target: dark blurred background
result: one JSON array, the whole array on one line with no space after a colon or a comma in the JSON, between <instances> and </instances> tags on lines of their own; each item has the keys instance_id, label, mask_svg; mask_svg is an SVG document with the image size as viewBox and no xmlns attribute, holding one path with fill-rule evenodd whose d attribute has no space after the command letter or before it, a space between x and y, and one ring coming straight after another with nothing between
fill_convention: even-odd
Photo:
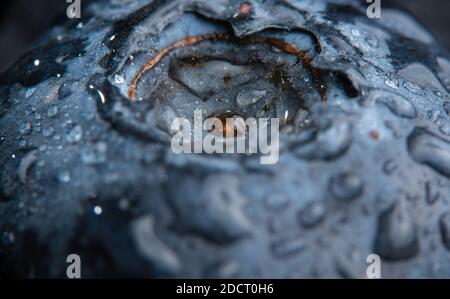
<instances>
[{"instance_id":1,"label":"dark blurred background","mask_svg":"<svg viewBox=\"0 0 450 299\"><path fill-rule=\"evenodd\" d=\"M22 54L31 47L34 41L53 25L67 20L66 13L66 9L69 4L64 0L0 0L0 72L13 63ZM404 6L424 24L449 50L450 48L450 37L448 30L450 27L450 0L381 0L382 5L395 4ZM81 0L82 6L89 0Z\"/></svg>"}]
</instances>

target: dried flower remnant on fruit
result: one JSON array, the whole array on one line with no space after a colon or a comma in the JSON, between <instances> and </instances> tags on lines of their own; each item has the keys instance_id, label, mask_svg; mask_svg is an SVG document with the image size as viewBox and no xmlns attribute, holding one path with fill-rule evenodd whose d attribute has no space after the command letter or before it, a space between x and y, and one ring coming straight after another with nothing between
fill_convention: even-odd
<instances>
[{"instance_id":1,"label":"dried flower remnant on fruit","mask_svg":"<svg viewBox=\"0 0 450 299\"><path fill-rule=\"evenodd\" d=\"M137 86L142 76L154 67L166 56L172 51L179 48L195 45L204 41L212 41L220 39L222 40L228 38L228 35L220 34L211 34L209 35L202 35L194 37L190 36L176 42L165 48L152 58L146 63L144 65L137 74L132 81L128 91L128 95L131 100L134 101L136 100L136 92Z\"/></svg>"},{"instance_id":2,"label":"dried flower remnant on fruit","mask_svg":"<svg viewBox=\"0 0 450 299\"><path fill-rule=\"evenodd\" d=\"M239 8L239 13L245 15L247 15L251 13L252 12L252 8L250 4L246 3L242 3Z\"/></svg>"},{"instance_id":3,"label":"dried flower remnant on fruit","mask_svg":"<svg viewBox=\"0 0 450 299\"><path fill-rule=\"evenodd\" d=\"M135 102L138 84L141 79L146 73L152 69L166 56L171 52L179 48L196 45L205 41L230 41L246 43L263 44L271 45L279 49L288 54L297 56L300 60L303 66L309 70L313 76L316 84L324 100L326 100L327 85L321 77L320 71L311 65L312 58L302 50L298 49L295 45L278 38L271 37L251 36L240 39L224 33L215 33L196 36L189 36L176 42L165 48L145 63L133 79L128 90L128 95L131 101Z\"/></svg>"},{"instance_id":4,"label":"dried flower remnant on fruit","mask_svg":"<svg viewBox=\"0 0 450 299\"><path fill-rule=\"evenodd\" d=\"M370 133L371 138L374 140L378 140L380 136L379 132L376 130L372 130Z\"/></svg>"},{"instance_id":5,"label":"dried flower remnant on fruit","mask_svg":"<svg viewBox=\"0 0 450 299\"><path fill-rule=\"evenodd\" d=\"M225 137L239 137L245 135L246 125L243 120L238 114L231 112L225 112L214 116L216 118L221 122L221 126L217 128L215 127L211 132L218 136ZM240 121L238 120L242 120L242 122Z\"/></svg>"}]
</instances>

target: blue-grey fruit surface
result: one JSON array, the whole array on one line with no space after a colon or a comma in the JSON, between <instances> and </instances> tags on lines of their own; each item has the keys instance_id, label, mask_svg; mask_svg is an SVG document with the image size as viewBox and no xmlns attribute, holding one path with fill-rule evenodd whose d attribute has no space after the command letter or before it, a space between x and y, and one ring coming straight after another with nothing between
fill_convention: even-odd
<instances>
[{"instance_id":1,"label":"blue-grey fruit surface","mask_svg":"<svg viewBox=\"0 0 450 299\"><path fill-rule=\"evenodd\" d=\"M0 76L0 276L27 277L66 277L67 255L80 255L82 277L276 278L366 278L367 256L377 254L381 259L382 278L449 278L450 274L450 54L409 14L396 8L382 7L381 18L368 18L366 1L336 0L291 0L247 1L225 0L94 1L83 8L81 21L55 27L32 49ZM207 116L229 111L247 117L280 117L281 123L279 161L272 165L261 165L259 154L175 154L170 146L172 121L178 117L193 119L194 109L201 109ZM173 49L141 77L136 89L136 99L130 99L130 87L135 76L147 62L179 40L202 36L218 36L202 42ZM286 45L293 45L305 55L292 55Z\"/></svg>"}]
</instances>

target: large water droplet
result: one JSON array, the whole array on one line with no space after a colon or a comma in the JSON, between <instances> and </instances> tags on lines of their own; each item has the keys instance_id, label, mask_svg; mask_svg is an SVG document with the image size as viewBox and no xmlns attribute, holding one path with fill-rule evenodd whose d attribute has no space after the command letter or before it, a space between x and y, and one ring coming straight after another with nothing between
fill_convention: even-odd
<instances>
[{"instance_id":1,"label":"large water droplet","mask_svg":"<svg viewBox=\"0 0 450 299\"><path fill-rule=\"evenodd\" d=\"M346 122L339 121L334 123L331 127L316 137L315 141L299 145L293 149L294 154L300 158L311 159L331 160L337 158L346 152L351 143L351 134L352 128L350 124Z\"/></svg>"},{"instance_id":2,"label":"large water droplet","mask_svg":"<svg viewBox=\"0 0 450 299\"><path fill-rule=\"evenodd\" d=\"M205 271L205 278L219 279L230 279L238 277L240 271L241 265L238 261L231 260L225 260L225 261L213 264L211 267L207 267Z\"/></svg>"},{"instance_id":3,"label":"large water droplet","mask_svg":"<svg viewBox=\"0 0 450 299\"><path fill-rule=\"evenodd\" d=\"M331 193L336 199L343 200L350 200L354 199L362 194L363 188L363 182L359 175L351 172L346 173L341 173L331 177L329 184L329 189Z\"/></svg>"},{"instance_id":4,"label":"large water droplet","mask_svg":"<svg viewBox=\"0 0 450 299\"><path fill-rule=\"evenodd\" d=\"M392 174L398 167L394 161L395 160L389 159L383 165L383 172L388 175Z\"/></svg>"},{"instance_id":5,"label":"large water droplet","mask_svg":"<svg viewBox=\"0 0 450 299\"><path fill-rule=\"evenodd\" d=\"M271 245L271 250L274 257L279 258L286 258L291 256L297 254L306 249L306 245L304 241L300 238L298 236L296 237L290 238L284 237L281 239L274 241Z\"/></svg>"},{"instance_id":6,"label":"large water droplet","mask_svg":"<svg viewBox=\"0 0 450 299\"><path fill-rule=\"evenodd\" d=\"M389 87L393 89L398 89L399 87L399 80L395 77L393 76L395 75L391 75L385 80L385 84Z\"/></svg>"},{"instance_id":7,"label":"large water droplet","mask_svg":"<svg viewBox=\"0 0 450 299\"><path fill-rule=\"evenodd\" d=\"M27 97L25 98L29 98L30 97L35 93L36 89L34 88L29 88L27 91L25 96Z\"/></svg>"},{"instance_id":8,"label":"large water droplet","mask_svg":"<svg viewBox=\"0 0 450 299\"><path fill-rule=\"evenodd\" d=\"M415 255L419 251L418 230L411 212L407 210L404 202L398 202L379 216L377 233L374 245L374 251L383 258L389 260L400 260L409 258Z\"/></svg>"},{"instance_id":9,"label":"large water droplet","mask_svg":"<svg viewBox=\"0 0 450 299\"><path fill-rule=\"evenodd\" d=\"M446 212L446 213L442 215L440 219L439 224L441 235L442 241L446 249L450 251L450 212Z\"/></svg>"},{"instance_id":10,"label":"large water droplet","mask_svg":"<svg viewBox=\"0 0 450 299\"><path fill-rule=\"evenodd\" d=\"M436 171L446 176L450 177L450 141L445 140L421 128L416 128L408 139L409 143L408 146L410 154L416 162L422 163L427 165Z\"/></svg>"},{"instance_id":11,"label":"large water droplet","mask_svg":"<svg viewBox=\"0 0 450 299\"><path fill-rule=\"evenodd\" d=\"M425 198L427 203L431 205L435 203L440 197L440 195L439 191L435 191L432 186L431 182L427 182L425 185Z\"/></svg>"},{"instance_id":12,"label":"large water droplet","mask_svg":"<svg viewBox=\"0 0 450 299\"><path fill-rule=\"evenodd\" d=\"M417 114L415 108L412 103L402 96L398 94L387 92L375 92L372 96L377 102L382 103L388 107L392 112L398 116L406 118L415 118Z\"/></svg>"},{"instance_id":13,"label":"large water droplet","mask_svg":"<svg viewBox=\"0 0 450 299\"><path fill-rule=\"evenodd\" d=\"M124 74L120 73L116 74L114 76L114 83L119 84L123 84L125 82L125 78Z\"/></svg>"},{"instance_id":14,"label":"large water droplet","mask_svg":"<svg viewBox=\"0 0 450 299\"><path fill-rule=\"evenodd\" d=\"M28 171L31 166L37 159L37 150L33 150L29 152L21 159L21 160L19 164L18 171L17 169L18 176L20 180L23 184L27 184L27 175Z\"/></svg>"},{"instance_id":15,"label":"large water droplet","mask_svg":"<svg viewBox=\"0 0 450 299\"><path fill-rule=\"evenodd\" d=\"M430 69L422 64L417 63L413 63L409 65L398 71L398 74L409 81L405 82L405 87L409 90L414 93L423 93L423 89L430 89L436 92L442 93L446 93L446 91L439 80Z\"/></svg>"},{"instance_id":16,"label":"large water droplet","mask_svg":"<svg viewBox=\"0 0 450 299\"><path fill-rule=\"evenodd\" d=\"M323 203L319 201L314 201L309 203L308 203L305 208L302 209L298 214L298 218L299 222L303 227L307 228L311 228L316 226L322 222L325 216L326 210L326 209Z\"/></svg>"},{"instance_id":17,"label":"large water droplet","mask_svg":"<svg viewBox=\"0 0 450 299\"><path fill-rule=\"evenodd\" d=\"M379 44L379 41L377 37L373 34L368 34L366 38L365 39L366 43L373 48L378 48Z\"/></svg>"},{"instance_id":18,"label":"large water droplet","mask_svg":"<svg viewBox=\"0 0 450 299\"><path fill-rule=\"evenodd\" d=\"M143 216L137 219L132 222L131 227L132 236L138 250L142 257L148 261L153 265L169 273L174 273L180 270L181 262L175 252L159 239L155 232L155 226L153 218L150 216Z\"/></svg>"},{"instance_id":19,"label":"large water droplet","mask_svg":"<svg viewBox=\"0 0 450 299\"><path fill-rule=\"evenodd\" d=\"M173 225L173 229L181 233L186 232L194 233L212 242L223 244L230 243L249 235L252 231L252 224L244 213L242 207L246 199L239 191L239 181L236 177L228 175L209 176L204 180L197 180L194 175L186 177L184 174L170 176L168 183L168 190L171 204L178 216ZM202 206L206 208L198 208Z\"/></svg>"}]
</instances>

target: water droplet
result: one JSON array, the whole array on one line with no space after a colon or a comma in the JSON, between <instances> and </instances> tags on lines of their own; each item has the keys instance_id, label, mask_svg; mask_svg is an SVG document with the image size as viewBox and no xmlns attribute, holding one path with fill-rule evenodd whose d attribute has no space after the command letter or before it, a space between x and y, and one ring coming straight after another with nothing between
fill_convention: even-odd
<instances>
[{"instance_id":1,"label":"water droplet","mask_svg":"<svg viewBox=\"0 0 450 299\"><path fill-rule=\"evenodd\" d=\"M329 184L329 189L331 193L336 199L343 200L350 200L354 199L358 197L362 194L363 190L363 182L361 178L356 174L351 172L342 173L335 175L330 179Z\"/></svg>"},{"instance_id":2,"label":"water droplet","mask_svg":"<svg viewBox=\"0 0 450 299\"><path fill-rule=\"evenodd\" d=\"M392 160L387 160L383 165L383 172L388 175L392 174L397 168L397 167L396 163Z\"/></svg>"},{"instance_id":3,"label":"water droplet","mask_svg":"<svg viewBox=\"0 0 450 299\"><path fill-rule=\"evenodd\" d=\"M450 212L445 212L441 217L439 221L439 225L441 234L441 238L444 245L446 249L450 251Z\"/></svg>"},{"instance_id":4,"label":"water droplet","mask_svg":"<svg viewBox=\"0 0 450 299\"><path fill-rule=\"evenodd\" d=\"M304 144L303 143L294 148L293 151L295 155L301 158L316 160L330 160L338 158L346 152L351 143L351 137L352 127L348 122L340 121L336 121L332 126L322 133L317 135L315 141Z\"/></svg>"},{"instance_id":5,"label":"water droplet","mask_svg":"<svg viewBox=\"0 0 450 299\"><path fill-rule=\"evenodd\" d=\"M284 238L274 241L271 245L271 251L275 258L285 258L297 254L306 249L306 245L304 241L299 237L289 238L284 237Z\"/></svg>"},{"instance_id":6,"label":"water droplet","mask_svg":"<svg viewBox=\"0 0 450 299\"><path fill-rule=\"evenodd\" d=\"M441 117L441 112L438 110L428 110L428 111L427 115L430 120L435 123L438 123L440 121Z\"/></svg>"},{"instance_id":7,"label":"water droplet","mask_svg":"<svg viewBox=\"0 0 450 299\"><path fill-rule=\"evenodd\" d=\"M64 183L68 183L70 180L70 176L69 172L66 171L62 172L59 176L59 180Z\"/></svg>"},{"instance_id":8,"label":"water droplet","mask_svg":"<svg viewBox=\"0 0 450 299\"><path fill-rule=\"evenodd\" d=\"M99 90L96 90L99 96L102 103L103 104L107 103L106 102L106 98L103 93Z\"/></svg>"},{"instance_id":9,"label":"water droplet","mask_svg":"<svg viewBox=\"0 0 450 299\"><path fill-rule=\"evenodd\" d=\"M37 150L33 150L29 152L21 159L17 172L19 178L22 183L25 184L27 183L27 173L32 164L37 160Z\"/></svg>"},{"instance_id":10,"label":"water droplet","mask_svg":"<svg viewBox=\"0 0 450 299\"><path fill-rule=\"evenodd\" d=\"M32 128L32 124L29 122L23 122L19 127L19 131L21 135L26 135L30 133Z\"/></svg>"},{"instance_id":11,"label":"water droplet","mask_svg":"<svg viewBox=\"0 0 450 299\"><path fill-rule=\"evenodd\" d=\"M443 96L441 92L439 91L434 91L434 94L438 97L442 98Z\"/></svg>"},{"instance_id":12,"label":"water droplet","mask_svg":"<svg viewBox=\"0 0 450 299\"><path fill-rule=\"evenodd\" d=\"M56 105L52 105L48 108L47 113L47 114L49 117L53 117L57 115L58 111L58 107Z\"/></svg>"},{"instance_id":13,"label":"water droplet","mask_svg":"<svg viewBox=\"0 0 450 299\"><path fill-rule=\"evenodd\" d=\"M244 108L248 106L257 102L266 95L267 92L264 90L251 90L245 89L241 91L240 91L236 97L236 100L237 104L240 108Z\"/></svg>"},{"instance_id":14,"label":"water droplet","mask_svg":"<svg viewBox=\"0 0 450 299\"><path fill-rule=\"evenodd\" d=\"M27 115L29 115L35 112L36 110L36 108L35 107L31 105L27 105L26 107L26 111L25 109Z\"/></svg>"},{"instance_id":15,"label":"water droplet","mask_svg":"<svg viewBox=\"0 0 450 299\"><path fill-rule=\"evenodd\" d=\"M81 22L77 24L76 27L78 29L79 29L83 28L84 24L83 26L83 22Z\"/></svg>"},{"instance_id":16,"label":"water droplet","mask_svg":"<svg viewBox=\"0 0 450 299\"><path fill-rule=\"evenodd\" d=\"M8 246L12 245L15 241L15 234L12 232L3 232L1 240L4 246Z\"/></svg>"},{"instance_id":17,"label":"water droplet","mask_svg":"<svg viewBox=\"0 0 450 299\"><path fill-rule=\"evenodd\" d=\"M352 28L354 29L351 29L351 34L355 37L359 37L361 34L360 30L356 28Z\"/></svg>"},{"instance_id":18,"label":"water droplet","mask_svg":"<svg viewBox=\"0 0 450 299\"><path fill-rule=\"evenodd\" d=\"M54 131L55 130L51 127L45 127L42 131L42 135L45 137L49 137L53 135Z\"/></svg>"},{"instance_id":19,"label":"water droplet","mask_svg":"<svg viewBox=\"0 0 450 299\"><path fill-rule=\"evenodd\" d=\"M374 92L371 96L378 102L383 104L387 106L391 112L398 116L406 118L415 118L417 114L416 110L412 103L402 96L398 94L387 92Z\"/></svg>"},{"instance_id":20,"label":"water droplet","mask_svg":"<svg viewBox=\"0 0 450 299\"><path fill-rule=\"evenodd\" d=\"M430 167L443 175L450 177L450 142L439 137L421 128L416 128L407 140L409 141L408 148L410 154L416 162L428 165Z\"/></svg>"},{"instance_id":21,"label":"water droplet","mask_svg":"<svg viewBox=\"0 0 450 299\"><path fill-rule=\"evenodd\" d=\"M36 89L35 88L31 88L29 89L28 89L25 95L27 99L28 98L30 97L35 93Z\"/></svg>"},{"instance_id":22,"label":"water droplet","mask_svg":"<svg viewBox=\"0 0 450 299\"><path fill-rule=\"evenodd\" d=\"M101 207L99 206L95 206L93 210L96 215L101 215L102 213L103 212Z\"/></svg>"},{"instance_id":23,"label":"water droplet","mask_svg":"<svg viewBox=\"0 0 450 299\"><path fill-rule=\"evenodd\" d=\"M415 255L419 251L418 232L417 227L413 216L410 211L407 210L403 201L402 201L395 204L385 211L380 214L378 221L378 228L374 245L374 251L383 258L389 260L400 260L409 258Z\"/></svg>"},{"instance_id":24,"label":"water droplet","mask_svg":"<svg viewBox=\"0 0 450 299\"><path fill-rule=\"evenodd\" d=\"M116 36L114 35L110 37L110 41L113 41L114 40Z\"/></svg>"},{"instance_id":25,"label":"water droplet","mask_svg":"<svg viewBox=\"0 0 450 299\"><path fill-rule=\"evenodd\" d=\"M230 279L238 277L240 270L241 264L237 261L233 261L225 260L225 261L213 264L212 266L207 268L204 275L206 279L207 278L218 279L216 278L225 279Z\"/></svg>"},{"instance_id":26,"label":"water droplet","mask_svg":"<svg viewBox=\"0 0 450 299\"><path fill-rule=\"evenodd\" d=\"M73 127L66 136L66 140L72 143L78 142L82 137L83 133L82 127L79 125L77 125Z\"/></svg>"},{"instance_id":27,"label":"water droplet","mask_svg":"<svg viewBox=\"0 0 450 299\"><path fill-rule=\"evenodd\" d=\"M393 78L390 78L385 80L385 84L389 87L394 89L398 89L399 87L399 81L397 79Z\"/></svg>"},{"instance_id":28,"label":"water droplet","mask_svg":"<svg viewBox=\"0 0 450 299\"><path fill-rule=\"evenodd\" d=\"M373 47L374 48L378 48L379 44L379 41L377 37L373 34L369 34L365 39L365 40L369 46Z\"/></svg>"},{"instance_id":29,"label":"water droplet","mask_svg":"<svg viewBox=\"0 0 450 299\"><path fill-rule=\"evenodd\" d=\"M40 113L36 113L34 116L35 120L39 121L40 120L41 120L42 116ZM37 125L41 125L40 124L38 121Z\"/></svg>"},{"instance_id":30,"label":"water droplet","mask_svg":"<svg viewBox=\"0 0 450 299\"><path fill-rule=\"evenodd\" d=\"M123 74L115 74L114 77L114 83L119 84L123 84L125 82L125 78Z\"/></svg>"},{"instance_id":31,"label":"water droplet","mask_svg":"<svg viewBox=\"0 0 450 299\"><path fill-rule=\"evenodd\" d=\"M422 94L423 92L422 88L418 85L415 83L409 81L405 81L404 83L404 87L411 92L415 94Z\"/></svg>"},{"instance_id":32,"label":"water droplet","mask_svg":"<svg viewBox=\"0 0 450 299\"><path fill-rule=\"evenodd\" d=\"M181 262L177 254L160 239L155 232L155 221L151 216L145 215L131 222L131 233L137 249L143 258L162 271L173 274L179 271L181 267Z\"/></svg>"},{"instance_id":33,"label":"water droplet","mask_svg":"<svg viewBox=\"0 0 450 299\"><path fill-rule=\"evenodd\" d=\"M229 175L218 175L214 176L210 176L202 182L198 181L195 177L188 178L180 181L177 177L171 177L167 183L170 187L169 194L170 200L178 217L173 224L174 229L183 232L190 231L212 242L223 244L233 242L251 234L252 228L252 224L244 213L242 207L247 199L239 192L239 187L240 182L236 177ZM198 209L197 207L206 203L207 199L207 209Z\"/></svg>"},{"instance_id":34,"label":"water droplet","mask_svg":"<svg viewBox=\"0 0 450 299\"><path fill-rule=\"evenodd\" d=\"M425 187L425 194L426 202L431 205L435 203L439 198L440 197L440 193L437 191L433 191L433 190L431 182L426 182Z\"/></svg>"},{"instance_id":35,"label":"water droplet","mask_svg":"<svg viewBox=\"0 0 450 299\"><path fill-rule=\"evenodd\" d=\"M442 85L438 78L436 78L434 72L424 65L419 63L412 63L398 71L398 74L409 81L405 82L405 87L413 93L422 94L424 93L424 89L432 91L436 96L436 92L442 93L446 93L445 89Z\"/></svg>"},{"instance_id":36,"label":"water droplet","mask_svg":"<svg viewBox=\"0 0 450 299\"><path fill-rule=\"evenodd\" d=\"M444 110L449 117L450 115L450 101L446 101L446 103L445 101L443 105L444 109Z\"/></svg>"},{"instance_id":37,"label":"water droplet","mask_svg":"<svg viewBox=\"0 0 450 299\"><path fill-rule=\"evenodd\" d=\"M39 61L41 60L37 59L36 60L35 59L33 63L34 65L35 66L39 66L41 62Z\"/></svg>"},{"instance_id":38,"label":"water droplet","mask_svg":"<svg viewBox=\"0 0 450 299\"><path fill-rule=\"evenodd\" d=\"M302 226L306 228L310 228L314 227L322 222L325 216L326 210L326 209L323 203L319 201L314 201L309 203L308 203L305 208L301 210L298 214L298 218L299 222Z\"/></svg>"}]
</instances>

